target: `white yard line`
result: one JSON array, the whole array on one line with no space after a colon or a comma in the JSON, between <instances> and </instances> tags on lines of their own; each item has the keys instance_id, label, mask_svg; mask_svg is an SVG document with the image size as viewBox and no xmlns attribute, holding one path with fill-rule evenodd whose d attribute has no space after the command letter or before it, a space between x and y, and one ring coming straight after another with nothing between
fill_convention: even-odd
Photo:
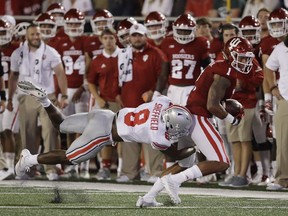
<instances>
[{"instance_id":1,"label":"white yard line","mask_svg":"<svg viewBox=\"0 0 288 216\"><path fill-rule=\"evenodd\" d=\"M152 187L149 185L143 185L115 184L109 183L87 182L74 182L54 181L32 180L30 181L11 180L7 181L0 181L0 187L26 187L43 188L45 187L54 188L56 187L60 189L70 190L85 190L92 191L96 190L100 192L120 192L145 193ZM288 192L282 192L260 191L237 190L206 188L195 188L181 187L180 190L180 194L186 194L206 196L236 197L262 198L263 199L284 199L288 200Z\"/></svg>"}]
</instances>

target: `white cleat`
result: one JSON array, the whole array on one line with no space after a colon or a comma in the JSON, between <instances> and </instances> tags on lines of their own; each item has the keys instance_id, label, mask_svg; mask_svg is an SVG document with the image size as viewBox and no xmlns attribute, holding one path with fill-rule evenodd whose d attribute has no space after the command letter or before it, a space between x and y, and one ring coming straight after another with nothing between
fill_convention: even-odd
<instances>
[{"instance_id":1,"label":"white cleat","mask_svg":"<svg viewBox=\"0 0 288 216\"><path fill-rule=\"evenodd\" d=\"M23 149L20 155L20 158L15 167L15 171L16 175L20 177L24 176L26 172L29 172L30 168L30 167L27 162L27 156L28 158L31 154L29 150L27 149Z\"/></svg>"},{"instance_id":2,"label":"white cleat","mask_svg":"<svg viewBox=\"0 0 288 216\"><path fill-rule=\"evenodd\" d=\"M45 98L47 97L47 93L46 90L40 87L39 87L32 83L28 81L21 81L17 83L17 87L23 92L36 98L41 99Z\"/></svg>"},{"instance_id":3,"label":"white cleat","mask_svg":"<svg viewBox=\"0 0 288 216\"><path fill-rule=\"evenodd\" d=\"M146 199L143 197L139 196L139 197L136 203L136 207L141 207L139 208L146 207L156 207L163 206L163 203L161 203L157 202L155 198L154 198L151 200Z\"/></svg>"},{"instance_id":4,"label":"white cleat","mask_svg":"<svg viewBox=\"0 0 288 216\"><path fill-rule=\"evenodd\" d=\"M171 199L174 204L180 204L181 202L181 200L179 196L178 195L180 185L176 183L176 182L172 180L171 175L172 174L170 174L163 176L161 179L163 185L167 191Z\"/></svg>"}]
</instances>

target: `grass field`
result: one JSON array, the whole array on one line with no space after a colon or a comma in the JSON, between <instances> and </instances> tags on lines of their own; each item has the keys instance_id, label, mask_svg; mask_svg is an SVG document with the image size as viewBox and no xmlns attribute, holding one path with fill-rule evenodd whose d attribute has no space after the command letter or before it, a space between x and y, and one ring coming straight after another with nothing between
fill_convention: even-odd
<instances>
[{"instance_id":1,"label":"grass field","mask_svg":"<svg viewBox=\"0 0 288 216\"><path fill-rule=\"evenodd\" d=\"M157 200L164 203L164 207L152 208L136 208L135 205L139 195L143 195L150 187L150 185L144 185L114 184L90 182L60 182L38 181L2 181L0 184L0 215L5 216L9 215L14 216L19 215L36 216L50 216L79 215L83 216L90 215L103 215L107 216L122 215L154 215L158 216L163 215L201 215L233 215L254 216L263 215L275 216L288 215L288 192L269 192L261 190L240 190L220 189L215 186L204 187L200 187L194 184L181 188L180 195L182 203L176 206L172 205L168 196L166 193L161 193ZM60 196L60 203L54 203L58 201Z\"/></svg>"}]
</instances>

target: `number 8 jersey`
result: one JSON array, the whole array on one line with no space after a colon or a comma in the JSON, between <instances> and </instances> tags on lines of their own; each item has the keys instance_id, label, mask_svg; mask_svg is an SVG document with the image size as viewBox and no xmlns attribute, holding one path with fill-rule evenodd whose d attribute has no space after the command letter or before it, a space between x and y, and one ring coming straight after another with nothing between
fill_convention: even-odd
<instances>
[{"instance_id":1,"label":"number 8 jersey","mask_svg":"<svg viewBox=\"0 0 288 216\"><path fill-rule=\"evenodd\" d=\"M124 141L129 142L133 141L134 142L145 143L150 144L155 149L164 150L171 146L171 144L174 142L169 140L165 125L161 118L163 111L171 105L171 100L165 96L161 96L156 98L150 103L145 103L135 108L125 108L120 110L118 114L116 122L118 134Z\"/></svg>"}]
</instances>

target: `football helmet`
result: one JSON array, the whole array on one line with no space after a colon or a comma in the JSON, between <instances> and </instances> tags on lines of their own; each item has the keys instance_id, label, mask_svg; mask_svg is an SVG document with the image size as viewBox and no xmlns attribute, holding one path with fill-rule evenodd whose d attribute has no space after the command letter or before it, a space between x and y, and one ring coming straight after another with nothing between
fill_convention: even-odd
<instances>
[{"instance_id":1,"label":"football helmet","mask_svg":"<svg viewBox=\"0 0 288 216\"><path fill-rule=\"evenodd\" d=\"M52 4L48 7L46 12L53 16L56 22L57 26L63 26L64 24L64 20L65 10L64 6L60 3L54 3Z\"/></svg>"},{"instance_id":2,"label":"football helmet","mask_svg":"<svg viewBox=\"0 0 288 216\"><path fill-rule=\"evenodd\" d=\"M195 19L194 19L192 15L188 14L182 14L177 18L173 24L173 36L176 41L181 44L186 44L194 40L195 39L196 25Z\"/></svg>"},{"instance_id":3,"label":"football helmet","mask_svg":"<svg viewBox=\"0 0 288 216\"><path fill-rule=\"evenodd\" d=\"M240 21L239 25L240 35L238 35L244 37L247 39L253 44L259 44L261 39L261 26L260 22L256 17L252 16L246 16Z\"/></svg>"},{"instance_id":4,"label":"football helmet","mask_svg":"<svg viewBox=\"0 0 288 216\"><path fill-rule=\"evenodd\" d=\"M64 30L67 35L71 37L76 37L80 36L84 33L85 15L80 11L78 9L72 8L64 15Z\"/></svg>"},{"instance_id":5,"label":"football helmet","mask_svg":"<svg viewBox=\"0 0 288 216\"><path fill-rule=\"evenodd\" d=\"M53 16L47 13L42 13L35 19L34 24L35 22L38 26L39 24L41 34L43 38L44 39L48 39L56 36L57 25L55 20Z\"/></svg>"},{"instance_id":6,"label":"football helmet","mask_svg":"<svg viewBox=\"0 0 288 216\"><path fill-rule=\"evenodd\" d=\"M27 28L32 24L28 22L22 22L20 23L19 23L15 26L14 31L13 33L16 38L19 39L25 37Z\"/></svg>"},{"instance_id":7,"label":"football helmet","mask_svg":"<svg viewBox=\"0 0 288 216\"><path fill-rule=\"evenodd\" d=\"M150 13L149 13L145 19L144 24L147 29L147 37L153 40L156 39L158 39L165 36L166 34L166 29L168 25L168 22L165 15L160 12L154 11Z\"/></svg>"},{"instance_id":8,"label":"football helmet","mask_svg":"<svg viewBox=\"0 0 288 216\"><path fill-rule=\"evenodd\" d=\"M13 27L8 21L1 19L0 20L0 46L7 44L12 40L13 34Z\"/></svg>"},{"instance_id":9,"label":"football helmet","mask_svg":"<svg viewBox=\"0 0 288 216\"><path fill-rule=\"evenodd\" d=\"M137 23L137 21L132 17L128 17L130 18L125 18L125 19L119 22L117 29L117 36L120 43L125 47L127 47L129 43L129 30L132 25Z\"/></svg>"},{"instance_id":10,"label":"football helmet","mask_svg":"<svg viewBox=\"0 0 288 216\"><path fill-rule=\"evenodd\" d=\"M166 109L162 114L161 118L163 123L165 124L167 133L170 140L177 140L181 137L189 135L191 131L193 121L192 120L192 116L188 109L184 107L177 105L172 105Z\"/></svg>"},{"instance_id":11,"label":"football helmet","mask_svg":"<svg viewBox=\"0 0 288 216\"><path fill-rule=\"evenodd\" d=\"M92 19L90 22L92 29L95 35L101 35L102 30L107 27L108 28L113 28L113 23L114 21L113 16L108 10L104 9L101 9L97 10Z\"/></svg>"},{"instance_id":12,"label":"football helmet","mask_svg":"<svg viewBox=\"0 0 288 216\"><path fill-rule=\"evenodd\" d=\"M270 14L269 18L267 22L269 33L273 38L284 36L288 33L288 12L286 9L280 8L281 9L276 9L272 12Z\"/></svg>"},{"instance_id":13,"label":"football helmet","mask_svg":"<svg viewBox=\"0 0 288 216\"><path fill-rule=\"evenodd\" d=\"M252 61L255 56L253 53L254 50L252 45L246 38L240 37L234 37L227 41L227 42L224 47L224 51L225 57L229 62L233 68L234 68L238 71L245 74L248 74L252 68L253 64Z\"/></svg>"}]
</instances>

